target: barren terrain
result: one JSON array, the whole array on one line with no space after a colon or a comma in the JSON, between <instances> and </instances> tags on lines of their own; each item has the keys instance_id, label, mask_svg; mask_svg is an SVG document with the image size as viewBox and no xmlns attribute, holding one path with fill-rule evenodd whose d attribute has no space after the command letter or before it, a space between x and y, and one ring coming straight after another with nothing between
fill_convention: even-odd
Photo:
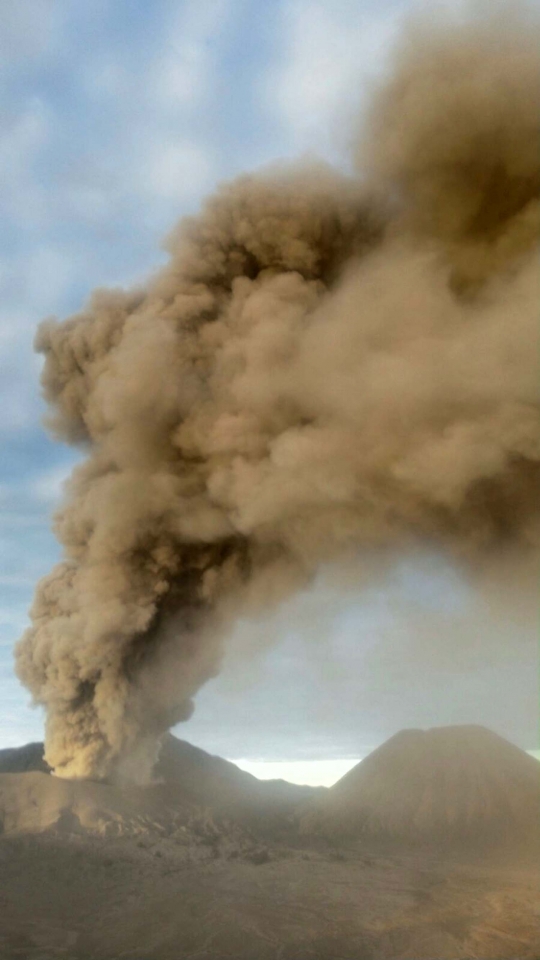
<instances>
[{"instance_id":1,"label":"barren terrain","mask_svg":"<svg viewBox=\"0 0 540 960\"><path fill-rule=\"evenodd\" d=\"M536 960L540 955L540 876L537 844L492 838L488 845L416 839L408 842L365 832L356 838L299 832L297 824L314 805L326 807L333 791L312 791L277 782L263 785L231 765L170 739L165 747L169 774L185 766L187 787L172 779L144 788L120 787L105 783L67 782L27 767L24 754L19 751L0 765L20 772L0 774L0 807L4 832L0 840L1 889L0 948L1 960L181 960L407 960L496 960ZM28 765L40 766L39 750Z\"/></svg>"}]
</instances>

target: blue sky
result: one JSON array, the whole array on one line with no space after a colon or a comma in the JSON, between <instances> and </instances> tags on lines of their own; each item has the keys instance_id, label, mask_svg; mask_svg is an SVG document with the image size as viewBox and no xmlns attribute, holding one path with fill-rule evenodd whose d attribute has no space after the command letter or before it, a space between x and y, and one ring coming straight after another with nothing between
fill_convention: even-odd
<instances>
[{"instance_id":1,"label":"blue sky","mask_svg":"<svg viewBox=\"0 0 540 960\"><path fill-rule=\"evenodd\" d=\"M48 525L63 480L78 454L51 441L43 430L38 381L40 362L31 349L36 324L47 315L65 316L79 308L95 285L128 285L164 262L160 241L181 215L196 211L202 197L221 180L281 157L314 152L346 167L352 116L360 110L372 78L381 73L400 18L412 9L408 0L82 0L18 0L0 6L0 286L0 428L2 451L0 486L0 746L42 736L42 719L12 675L11 647L25 625L34 583L60 555ZM482 721L526 746L536 747L536 643L530 625L497 624L500 640L484 648L477 635L494 630L489 611L481 609L454 571L437 559L422 558L414 565L397 570L377 594L344 598L324 580L266 624L241 624L232 640L222 676L201 692L195 717L181 732L199 745L231 757L282 759L359 756L403 725ZM418 617L429 623L437 607L434 650L419 673L404 655L393 659L391 638L397 631L404 635L403 650L413 646ZM458 663L445 655L445 636L453 626L462 633L464 655ZM508 630L521 633L509 649ZM475 632L475 642L467 646L467 630ZM441 601L442 596L453 598L448 610Z\"/></svg>"}]
</instances>

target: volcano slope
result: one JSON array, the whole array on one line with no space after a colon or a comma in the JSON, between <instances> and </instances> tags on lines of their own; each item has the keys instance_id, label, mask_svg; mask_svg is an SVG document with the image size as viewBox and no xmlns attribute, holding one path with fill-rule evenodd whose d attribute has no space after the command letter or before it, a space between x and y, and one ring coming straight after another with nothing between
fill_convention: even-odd
<instances>
[{"instance_id":1,"label":"volcano slope","mask_svg":"<svg viewBox=\"0 0 540 960\"><path fill-rule=\"evenodd\" d=\"M536 960L540 954L540 881L531 812L539 783L540 765L512 745L478 728L449 728L445 731L403 731L329 790L313 790L279 782L262 783L230 764L171 737L167 738L151 786L61 780L47 773L40 744L0 753L0 957L4 960L120 960L195 960L337 960L453 960L479 958ZM411 816L419 797L429 815ZM471 845L472 827L483 843Z\"/></svg>"},{"instance_id":2,"label":"volcano slope","mask_svg":"<svg viewBox=\"0 0 540 960\"><path fill-rule=\"evenodd\" d=\"M350 771L322 797L315 800L301 819L301 830L340 838L371 837L391 839L395 842L429 843L456 847L462 844L479 846L538 844L540 837L540 763L487 728L463 725L422 730L402 730Z\"/></svg>"}]
</instances>

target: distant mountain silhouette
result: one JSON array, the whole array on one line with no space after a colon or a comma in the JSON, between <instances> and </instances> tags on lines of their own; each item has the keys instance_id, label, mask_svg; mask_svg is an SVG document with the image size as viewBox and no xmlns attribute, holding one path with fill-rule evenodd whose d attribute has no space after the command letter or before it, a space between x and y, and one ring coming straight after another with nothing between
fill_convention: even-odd
<instances>
[{"instance_id":1,"label":"distant mountain silhouette","mask_svg":"<svg viewBox=\"0 0 540 960\"><path fill-rule=\"evenodd\" d=\"M304 832L348 836L376 835L405 839L420 838L454 842L459 837L501 839L519 834L537 836L540 826L540 763L520 749L496 734L480 726L450 726L426 730L404 730L395 735L352 769L322 797L311 804L301 817L301 828Z\"/></svg>"}]
</instances>

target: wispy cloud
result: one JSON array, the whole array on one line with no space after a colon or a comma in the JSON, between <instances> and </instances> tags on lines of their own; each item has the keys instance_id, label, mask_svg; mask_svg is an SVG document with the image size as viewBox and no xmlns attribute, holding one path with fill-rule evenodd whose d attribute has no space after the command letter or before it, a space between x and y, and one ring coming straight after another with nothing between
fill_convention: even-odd
<instances>
[{"instance_id":1,"label":"wispy cloud","mask_svg":"<svg viewBox=\"0 0 540 960\"><path fill-rule=\"evenodd\" d=\"M163 21L163 39L160 54L150 66L147 79L147 90L156 107L165 114L176 116L180 113L190 113L199 109L201 105L216 89L219 83L216 67L215 55L210 44L210 37L215 35L215 28L218 23L222 29L233 12L234 4L231 0L188 0L182 4L168 3Z\"/></svg>"},{"instance_id":2,"label":"wispy cloud","mask_svg":"<svg viewBox=\"0 0 540 960\"><path fill-rule=\"evenodd\" d=\"M345 0L284 0L281 5L281 20L277 33L279 41L276 46L274 62L270 67L262 85L262 96L266 109L278 117L297 149L311 148L331 154L337 147L343 151L350 133L351 112L358 109L371 81L384 71L388 54L397 32L400 14L406 6L406 2L384 3L380 5L362 4ZM348 129L344 135L344 123Z\"/></svg>"},{"instance_id":3,"label":"wispy cloud","mask_svg":"<svg viewBox=\"0 0 540 960\"><path fill-rule=\"evenodd\" d=\"M53 466L31 478L27 486L28 493L31 498L39 504L43 504L49 508L59 502L62 495L63 487L72 470L72 463L70 462Z\"/></svg>"}]
</instances>

